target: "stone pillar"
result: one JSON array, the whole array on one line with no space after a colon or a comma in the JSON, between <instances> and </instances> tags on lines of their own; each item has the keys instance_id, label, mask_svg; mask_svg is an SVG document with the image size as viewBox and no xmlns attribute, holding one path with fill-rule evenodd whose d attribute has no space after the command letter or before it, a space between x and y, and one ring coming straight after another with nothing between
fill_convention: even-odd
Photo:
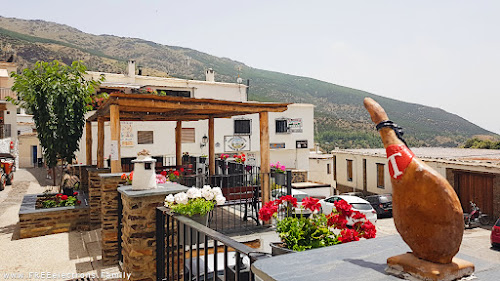
<instances>
[{"instance_id":1,"label":"stone pillar","mask_svg":"<svg viewBox=\"0 0 500 281\"><path fill-rule=\"evenodd\" d=\"M99 228L101 225L101 184L99 174L104 173L109 173L111 169L92 168L88 168L88 184L89 188L88 189L90 212L90 224L92 228Z\"/></svg>"},{"instance_id":2,"label":"stone pillar","mask_svg":"<svg viewBox=\"0 0 500 281\"><path fill-rule=\"evenodd\" d=\"M130 280L156 280L156 207L161 206L166 195L173 194L187 190L187 188L181 185L173 183L165 184L155 189L135 191L131 191L132 186L123 186L118 189L121 194L123 207L122 232L122 236L123 272L132 274Z\"/></svg>"},{"instance_id":3,"label":"stone pillar","mask_svg":"<svg viewBox=\"0 0 500 281\"><path fill-rule=\"evenodd\" d=\"M122 173L99 174L101 185L101 237L102 261L104 265L113 265L118 264L118 204L119 194L117 190L118 186L124 184L126 181L121 178Z\"/></svg>"}]
</instances>

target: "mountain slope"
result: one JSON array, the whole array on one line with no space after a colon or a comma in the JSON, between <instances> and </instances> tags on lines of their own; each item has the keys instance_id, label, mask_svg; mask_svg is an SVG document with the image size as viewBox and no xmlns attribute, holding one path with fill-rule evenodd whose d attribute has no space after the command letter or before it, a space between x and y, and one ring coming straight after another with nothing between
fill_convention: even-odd
<instances>
[{"instance_id":1,"label":"mountain slope","mask_svg":"<svg viewBox=\"0 0 500 281\"><path fill-rule=\"evenodd\" d=\"M334 147L380 147L381 143L363 106L362 99L367 96L375 99L385 108L391 118L405 129L407 142L413 146L456 146L475 135L496 135L475 125L460 117L437 108L403 102L374 95L370 93L325 82L314 79L252 68L240 62L214 56L194 50L180 47L167 46L136 38L126 38L109 35L96 35L84 33L69 26L37 20L34 21L0 17L0 43L11 46L17 53L21 67L28 67L38 60L48 60L57 59L67 63L78 59L83 60L90 70L110 72L124 72L127 59L135 59L145 75L170 76L189 79L204 79L204 70L210 67L216 70L216 81L235 82L238 74L245 79L250 79L249 99L263 101L303 102L315 104L315 118L316 140L322 143L323 147L330 149Z\"/></svg>"}]
</instances>

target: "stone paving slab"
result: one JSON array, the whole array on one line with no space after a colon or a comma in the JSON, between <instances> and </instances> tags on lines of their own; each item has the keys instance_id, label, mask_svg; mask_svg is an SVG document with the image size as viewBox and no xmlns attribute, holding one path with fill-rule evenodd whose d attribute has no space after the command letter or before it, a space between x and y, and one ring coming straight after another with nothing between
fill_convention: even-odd
<instances>
[{"instance_id":1,"label":"stone paving slab","mask_svg":"<svg viewBox=\"0 0 500 281\"><path fill-rule=\"evenodd\" d=\"M100 230L84 231L76 231L31 238L19 239L18 213L24 195L42 193L45 189L37 180L44 171L43 170L32 172L33 169L18 169L15 173L15 179L13 184L0 192L0 280L6 280L4 274L14 274L20 280L36 279L36 274L40 275L49 273L58 275L53 280L71 280L71 274L83 274L96 276L95 280L118 280L122 278L113 278L121 275L118 266L106 267L101 266Z\"/></svg>"}]
</instances>

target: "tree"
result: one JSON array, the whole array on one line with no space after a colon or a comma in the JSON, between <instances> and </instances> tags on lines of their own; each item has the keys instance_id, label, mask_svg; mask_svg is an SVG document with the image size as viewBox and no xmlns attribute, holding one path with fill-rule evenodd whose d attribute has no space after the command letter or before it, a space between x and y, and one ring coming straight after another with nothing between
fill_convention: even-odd
<instances>
[{"instance_id":1,"label":"tree","mask_svg":"<svg viewBox=\"0 0 500 281\"><path fill-rule=\"evenodd\" d=\"M17 104L25 108L33 114L33 118L41 145L46 163L49 168L57 167L58 159L63 161L70 164L75 157L74 153L79 147L79 140L81 139L85 122L85 113L90 109L91 96L97 86L103 78L97 81L85 79L86 67L79 61L72 62L71 66L63 65L55 60L51 62L37 62L33 69L24 69L21 74L11 73L15 80L12 90L17 92L18 98ZM54 186L55 184L55 173L54 175Z\"/></svg>"}]
</instances>

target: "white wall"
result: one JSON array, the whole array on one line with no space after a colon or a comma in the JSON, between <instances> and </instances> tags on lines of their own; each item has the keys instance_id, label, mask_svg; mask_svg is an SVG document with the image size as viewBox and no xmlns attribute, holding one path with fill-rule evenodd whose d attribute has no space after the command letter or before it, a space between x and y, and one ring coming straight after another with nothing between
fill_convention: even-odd
<instances>
[{"instance_id":1,"label":"white wall","mask_svg":"<svg viewBox=\"0 0 500 281\"><path fill-rule=\"evenodd\" d=\"M334 174L333 157L329 156L325 158L319 158L309 157L309 165L308 180L320 183L329 184L333 187L335 187L336 183L334 179ZM330 164L330 173L328 173L328 164Z\"/></svg>"}]
</instances>

